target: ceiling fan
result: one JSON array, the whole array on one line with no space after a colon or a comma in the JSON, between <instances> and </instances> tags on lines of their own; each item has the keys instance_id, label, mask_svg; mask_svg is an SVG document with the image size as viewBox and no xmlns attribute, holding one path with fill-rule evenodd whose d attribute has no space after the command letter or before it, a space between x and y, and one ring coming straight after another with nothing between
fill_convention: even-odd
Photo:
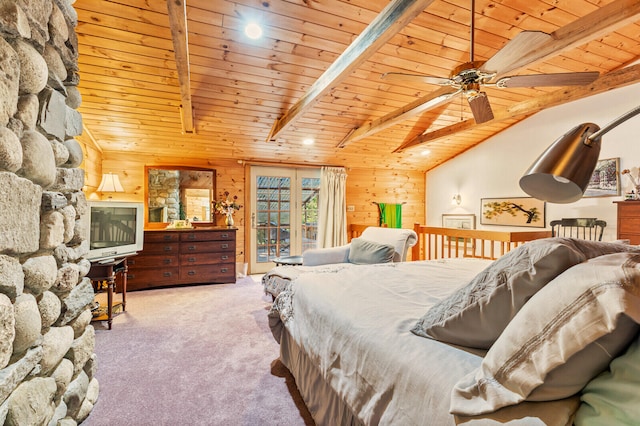
<instances>
[{"instance_id":1,"label":"ceiling fan","mask_svg":"<svg viewBox=\"0 0 640 426\"><path fill-rule=\"evenodd\" d=\"M475 122L479 124L492 120L494 116L487 94L481 90L483 86L502 88L586 85L596 80L599 76L599 72L580 72L537 74L528 75L506 76L493 81L501 73L501 69L507 69L522 56L522 52L530 52L548 39L548 34L536 31L523 31L510 41L490 59L486 61L474 61L475 4L475 0L471 0L470 45L470 61L460 65L453 70L448 78L433 76L391 72L383 74L381 78L390 81L402 81L415 82L450 87L451 91L438 91L428 103L431 108L448 100L461 93L466 97L474 117Z\"/></svg>"}]
</instances>

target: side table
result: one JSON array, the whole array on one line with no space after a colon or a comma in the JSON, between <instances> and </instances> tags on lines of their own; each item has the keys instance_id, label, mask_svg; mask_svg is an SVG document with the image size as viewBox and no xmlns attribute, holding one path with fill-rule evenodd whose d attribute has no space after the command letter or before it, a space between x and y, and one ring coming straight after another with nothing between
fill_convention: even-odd
<instances>
[{"instance_id":1,"label":"side table","mask_svg":"<svg viewBox=\"0 0 640 426\"><path fill-rule=\"evenodd\" d=\"M303 260L302 256L284 256L282 257L275 257L272 261L277 265L275 266L284 265L290 265L294 266L297 265L301 265L303 264Z\"/></svg>"},{"instance_id":2,"label":"side table","mask_svg":"<svg viewBox=\"0 0 640 426\"><path fill-rule=\"evenodd\" d=\"M116 280L119 276L122 290L122 311L126 311L127 270L128 272L127 259L132 255L117 258L91 262L91 267L88 275L96 292L100 290L99 286L102 281L106 281L107 285L107 312L106 317L100 316L93 319L94 321L107 319L108 324L108 329L111 330L114 313L113 295L116 284Z\"/></svg>"}]
</instances>

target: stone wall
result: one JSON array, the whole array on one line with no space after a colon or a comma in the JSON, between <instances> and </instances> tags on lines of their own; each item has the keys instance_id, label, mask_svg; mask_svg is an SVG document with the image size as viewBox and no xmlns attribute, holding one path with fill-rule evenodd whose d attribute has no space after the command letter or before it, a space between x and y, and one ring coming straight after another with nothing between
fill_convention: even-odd
<instances>
[{"instance_id":1,"label":"stone wall","mask_svg":"<svg viewBox=\"0 0 640 426\"><path fill-rule=\"evenodd\" d=\"M0 173L0 423L7 425L73 425L83 420L91 411L98 395L98 384L94 376L96 361L94 352L95 334L90 322L92 316L89 307L94 297L91 283L86 277L91 265L84 257L88 250L82 218L87 214L87 203L83 191L82 150L74 138L82 132L81 116L76 110L79 105L76 26L77 18L70 0L0 0Z\"/></svg>"}]
</instances>

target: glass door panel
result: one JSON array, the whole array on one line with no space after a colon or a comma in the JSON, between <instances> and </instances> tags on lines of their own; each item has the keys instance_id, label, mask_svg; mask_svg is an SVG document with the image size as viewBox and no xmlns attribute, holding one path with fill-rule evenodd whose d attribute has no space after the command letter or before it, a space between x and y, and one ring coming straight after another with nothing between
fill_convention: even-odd
<instances>
[{"instance_id":1,"label":"glass door panel","mask_svg":"<svg viewBox=\"0 0 640 426\"><path fill-rule=\"evenodd\" d=\"M277 257L299 255L305 250L316 246L319 180L319 169L295 169L257 166L251 168L251 195L252 201L250 242L251 250L251 273L262 273L274 268L273 259Z\"/></svg>"}]
</instances>

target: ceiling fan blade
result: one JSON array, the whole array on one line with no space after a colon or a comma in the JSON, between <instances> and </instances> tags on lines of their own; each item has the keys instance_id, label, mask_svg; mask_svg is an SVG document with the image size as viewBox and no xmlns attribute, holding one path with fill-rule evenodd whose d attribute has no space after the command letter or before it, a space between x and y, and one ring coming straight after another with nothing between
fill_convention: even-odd
<instances>
[{"instance_id":1,"label":"ceiling fan blade","mask_svg":"<svg viewBox=\"0 0 640 426\"><path fill-rule=\"evenodd\" d=\"M454 84L453 80L446 78L438 77L434 76L411 74L390 72L382 74L381 78L388 81L405 82L409 82L422 83L445 86Z\"/></svg>"},{"instance_id":2,"label":"ceiling fan blade","mask_svg":"<svg viewBox=\"0 0 640 426\"><path fill-rule=\"evenodd\" d=\"M591 83L599 77L599 72L577 72L573 73L541 74L502 77L496 82L496 86L500 88L531 87L556 86L586 85Z\"/></svg>"},{"instance_id":3,"label":"ceiling fan blade","mask_svg":"<svg viewBox=\"0 0 640 426\"><path fill-rule=\"evenodd\" d=\"M485 92L480 92L475 95L467 98L473 114L475 122L479 124L492 120L494 117L491 106L487 96Z\"/></svg>"},{"instance_id":4,"label":"ceiling fan blade","mask_svg":"<svg viewBox=\"0 0 640 426\"><path fill-rule=\"evenodd\" d=\"M549 34L538 31L523 31L515 36L513 39L508 42L480 68L487 72L496 72L499 74L510 67L510 65L520 59L523 55L535 50L539 47L549 42L552 38Z\"/></svg>"}]
</instances>

